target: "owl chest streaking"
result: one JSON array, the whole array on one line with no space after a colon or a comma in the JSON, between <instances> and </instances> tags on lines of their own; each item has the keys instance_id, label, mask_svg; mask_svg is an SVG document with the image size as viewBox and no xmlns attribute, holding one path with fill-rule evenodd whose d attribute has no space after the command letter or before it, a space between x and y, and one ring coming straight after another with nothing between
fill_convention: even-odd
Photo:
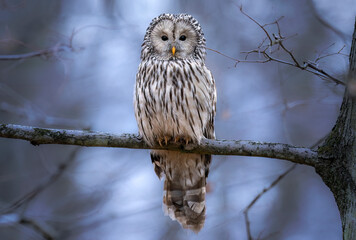
<instances>
[{"instance_id":1,"label":"owl chest streaking","mask_svg":"<svg viewBox=\"0 0 356 240\"><path fill-rule=\"evenodd\" d=\"M205 39L199 23L192 16L184 14L177 15L163 14L153 20L147 30L142 46L140 66L136 78L135 94L134 99L135 113L140 135L150 146L166 144L170 141L179 142L186 144L190 142L199 142L203 138L215 139L214 123L216 100L216 94L215 83L212 75L205 65ZM151 150L151 157L156 174L160 177L165 176L165 194L163 199L165 212L173 219L177 220L183 227L198 232L203 226L205 219L205 186L211 159L210 155L180 153L180 152L161 150Z\"/></svg>"}]
</instances>

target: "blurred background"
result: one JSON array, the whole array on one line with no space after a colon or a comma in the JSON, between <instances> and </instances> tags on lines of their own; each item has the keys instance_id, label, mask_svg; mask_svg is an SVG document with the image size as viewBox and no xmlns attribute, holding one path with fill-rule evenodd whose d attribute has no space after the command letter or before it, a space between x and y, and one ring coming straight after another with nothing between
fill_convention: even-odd
<instances>
[{"instance_id":1,"label":"blurred background","mask_svg":"<svg viewBox=\"0 0 356 240\"><path fill-rule=\"evenodd\" d=\"M238 59L245 59L241 52L255 49L265 37L264 32L238 10L241 4L247 13L262 24L273 22L282 15L280 26L284 36L294 36L284 42L300 62L313 61L318 57L338 52L345 45L341 53L323 58L318 62L318 66L342 81L348 69L348 56L356 11L355 0L304 0L216 1L210 0L152 1L104 0L76 1L0 0L0 55L21 54L51 48L55 54L13 61L0 61L0 122L53 128L84 129L114 133L138 133L133 108L133 89L137 68L140 61L140 47L147 27L152 19L162 13L188 13L196 17L202 26L207 40L207 47ZM1 138L0 146L0 239L62 239L66 240L125 239L247 239L243 211L258 193L291 166L290 162L272 159L230 156L214 156L208 181L210 190L207 196L207 216L204 229L197 235L181 229L178 223L163 214L162 208L163 184L154 173L148 150L93 148L58 145L33 146L29 142ZM325 137L335 123L344 91L343 87L296 68L275 63L240 63L236 65L234 61L212 51L208 51L206 63L215 77L218 93L216 124L217 139L235 139L277 142L309 147ZM342 239L340 217L332 194L312 168L300 165L260 199L249 212L252 236L256 239L286 239L291 240ZM290 61L285 53L277 52L273 56ZM275 26L269 26L269 31L277 33ZM249 59L262 59L257 55L251 55Z\"/></svg>"}]
</instances>

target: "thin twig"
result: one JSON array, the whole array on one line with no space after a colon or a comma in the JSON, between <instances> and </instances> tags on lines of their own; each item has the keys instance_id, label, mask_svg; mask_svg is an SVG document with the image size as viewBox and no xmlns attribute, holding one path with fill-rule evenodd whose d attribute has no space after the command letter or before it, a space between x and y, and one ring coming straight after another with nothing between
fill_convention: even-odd
<instances>
[{"instance_id":1,"label":"thin twig","mask_svg":"<svg viewBox=\"0 0 356 240\"><path fill-rule=\"evenodd\" d=\"M326 54L324 55L320 55L313 61L316 63L322 59L328 57L336 55L341 55L347 57L348 57L348 55L340 52L347 46L345 45L343 45L341 49L338 52Z\"/></svg>"},{"instance_id":2,"label":"thin twig","mask_svg":"<svg viewBox=\"0 0 356 240\"><path fill-rule=\"evenodd\" d=\"M207 47L206 49L207 49L214 52L219 54L234 61L240 61L236 59L225 54L221 53L221 52Z\"/></svg>"},{"instance_id":3,"label":"thin twig","mask_svg":"<svg viewBox=\"0 0 356 240\"><path fill-rule=\"evenodd\" d=\"M293 164L289 169L275 179L268 187L263 189L250 203L245 209L244 212L245 221L247 234L248 236L248 240L253 240L250 227L250 221L248 215L249 210L250 210L257 201L267 192L275 186L289 173L293 170L294 170L297 165L298 164Z\"/></svg>"}]
</instances>

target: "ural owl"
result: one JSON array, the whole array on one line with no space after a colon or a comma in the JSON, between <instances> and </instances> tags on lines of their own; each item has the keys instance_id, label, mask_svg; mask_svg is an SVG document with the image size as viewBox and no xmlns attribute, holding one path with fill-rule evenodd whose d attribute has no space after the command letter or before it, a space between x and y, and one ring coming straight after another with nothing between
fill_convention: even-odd
<instances>
[{"instance_id":1,"label":"ural owl","mask_svg":"<svg viewBox=\"0 0 356 240\"><path fill-rule=\"evenodd\" d=\"M215 139L214 120L216 108L216 91L214 79L211 73L205 65L206 48L204 35L198 21L191 16L186 14L175 15L171 14L163 14L153 19L146 32L142 46L141 55L141 61L136 78L135 94L134 99L135 113L140 135L147 144L151 146L166 144L171 141L177 143L187 144L190 142L199 143L202 138ZM208 177L211 155L201 154L191 154L165 150L151 150L151 158L155 171L159 178L165 176L164 188L165 192L163 200L165 213L169 215L173 220L177 220L183 227L197 232L203 227L205 219L205 206L206 178Z\"/></svg>"}]
</instances>

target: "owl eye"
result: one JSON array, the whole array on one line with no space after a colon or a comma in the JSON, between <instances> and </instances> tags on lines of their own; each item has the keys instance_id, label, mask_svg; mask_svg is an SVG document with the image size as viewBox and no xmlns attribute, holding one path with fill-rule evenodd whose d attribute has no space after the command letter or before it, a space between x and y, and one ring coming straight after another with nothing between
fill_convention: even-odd
<instances>
[{"instance_id":1,"label":"owl eye","mask_svg":"<svg viewBox=\"0 0 356 240\"><path fill-rule=\"evenodd\" d=\"M168 39L168 37L164 35L160 38L164 41L167 41Z\"/></svg>"},{"instance_id":2,"label":"owl eye","mask_svg":"<svg viewBox=\"0 0 356 240\"><path fill-rule=\"evenodd\" d=\"M186 36L185 35L181 35L179 39L179 40L184 41L186 40Z\"/></svg>"}]
</instances>

